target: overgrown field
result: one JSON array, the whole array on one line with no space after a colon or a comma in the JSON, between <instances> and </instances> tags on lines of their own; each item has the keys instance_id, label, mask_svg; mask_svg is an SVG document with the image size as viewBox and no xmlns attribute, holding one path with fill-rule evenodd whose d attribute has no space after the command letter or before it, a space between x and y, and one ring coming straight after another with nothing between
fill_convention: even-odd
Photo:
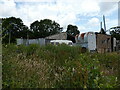
<instances>
[{"instance_id":1,"label":"overgrown field","mask_svg":"<svg viewBox=\"0 0 120 90\"><path fill-rule=\"evenodd\" d=\"M81 48L79 47L73 47L65 45L54 46L50 45L44 46L34 45L24 46L25 45L18 46L14 45L10 44L12 45L3 45L2 49L3 51L2 58L3 68L2 66L3 72L3 77L2 75L3 83L3 88L118 88L120 85L119 75L118 71L119 71L120 54L118 53L104 53L106 54L91 53L85 52L87 53L81 53Z\"/></svg>"}]
</instances>

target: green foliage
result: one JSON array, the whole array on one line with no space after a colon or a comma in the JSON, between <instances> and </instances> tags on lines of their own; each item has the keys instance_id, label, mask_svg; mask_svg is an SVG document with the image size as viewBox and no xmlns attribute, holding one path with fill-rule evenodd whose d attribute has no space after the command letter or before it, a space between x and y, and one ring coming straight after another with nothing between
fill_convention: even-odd
<instances>
[{"instance_id":1,"label":"green foliage","mask_svg":"<svg viewBox=\"0 0 120 90\"><path fill-rule=\"evenodd\" d=\"M34 22L30 25L30 29L33 31L34 37L35 38L43 38L54 34L59 33L63 30L62 29L58 23L49 19L46 19L42 20L38 21L38 20Z\"/></svg>"},{"instance_id":2,"label":"green foliage","mask_svg":"<svg viewBox=\"0 0 120 90\"><path fill-rule=\"evenodd\" d=\"M111 29L110 34L118 40L120 40L120 26L115 27L109 28Z\"/></svg>"},{"instance_id":3,"label":"green foliage","mask_svg":"<svg viewBox=\"0 0 120 90\"><path fill-rule=\"evenodd\" d=\"M28 27L24 25L22 20L20 18L10 17L8 18L3 18L2 21L2 40L3 38L2 42L5 43L9 43L9 37L10 39L10 43L15 43L16 42L16 38L22 38L20 37L25 38L26 36L28 35L26 35L28 31Z\"/></svg>"},{"instance_id":4,"label":"green foliage","mask_svg":"<svg viewBox=\"0 0 120 90\"><path fill-rule=\"evenodd\" d=\"M69 24L67 27L67 31L65 31L69 34L74 36L80 33L77 26L76 26Z\"/></svg>"},{"instance_id":5,"label":"green foliage","mask_svg":"<svg viewBox=\"0 0 120 90\"><path fill-rule=\"evenodd\" d=\"M22 45L18 46L12 44L10 45L3 45L3 61L2 59L3 65L3 78L2 76L3 82L3 88L116 88L120 86L118 78L119 76L118 72L119 68L118 64L120 60L120 55L117 53L108 53L104 54L94 53L81 53L81 48L79 47L74 47L68 46L64 44L56 46L51 45L41 46L34 44L27 46Z\"/></svg>"},{"instance_id":6,"label":"green foliage","mask_svg":"<svg viewBox=\"0 0 120 90\"><path fill-rule=\"evenodd\" d=\"M16 43L16 38L25 38L23 39L30 38L30 39L37 38L43 38L48 36L51 35L58 33L60 33L62 31L62 27L60 27L60 25L56 22L49 19L46 19L38 21L33 22L30 26L30 30L26 25L24 25L22 20L20 18L10 17L8 18L3 18L2 21L2 33L1 31L2 37L2 42L6 44L10 43L8 42L12 43Z\"/></svg>"}]
</instances>

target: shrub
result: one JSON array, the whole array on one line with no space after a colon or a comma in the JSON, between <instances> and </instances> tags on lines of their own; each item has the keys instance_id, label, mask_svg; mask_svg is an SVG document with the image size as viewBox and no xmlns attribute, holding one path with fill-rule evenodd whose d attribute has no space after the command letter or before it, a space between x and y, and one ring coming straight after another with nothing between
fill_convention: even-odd
<instances>
[{"instance_id":1,"label":"shrub","mask_svg":"<svg viewBox=\"0 0 120 90\"><path fill-rule=\"evenodd\" d=\"M108 53L104 54L94 53L87 53L89 52L83 53L81 51L81 47L77 47L73 46L73 47L62 44L62 45L55 46L51 45L41 46L33 44L28 46L24 46L24 45L17 46L12 44L13 45L3 45L3 52L2 56L3 56L2 60L3 64L3 78L2 76L3 82L3 88L54 88L115 88L120 86L118 78L119 76L118 72L119 68L120 55L116 53Z\"/></svg>"}]
</instances>

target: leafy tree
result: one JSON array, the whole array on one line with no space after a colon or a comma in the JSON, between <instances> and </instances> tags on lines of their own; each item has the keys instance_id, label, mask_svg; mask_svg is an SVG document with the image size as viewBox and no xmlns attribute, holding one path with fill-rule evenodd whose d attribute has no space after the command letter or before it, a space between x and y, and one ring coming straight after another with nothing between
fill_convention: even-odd
<instances>
[{"instance_id":1,"label":"leafy tree","mask_svg":"<svg viewBox=\"0 0 120 90\"><path fill-rule=\"evenodd\" d=\"M78 27L70 24L67 26L67 31L66 32L71 35L75 36L75 35L80 33L80 30L79 32Z\"/></svg>"},{"instance_id":2,"label":"leafy tree","mask_svg":"<svg viewBox=\"0 0 120 90\"><path fill-rule=\"evenodd\" d=\"M20 38L23 37L24 39L25 31L29 30L28 29L28 27L24 25L22 20L20 18L10 17L8 18L3 18L2 21L2 42L4 43L8 43L10 39L11 44L12 43L15 43L16 42L16 38Z\"/></svg>"},{"instance_id":3,"label":"leafy tree","mask_svg":"<svg viewBox=\"0 0 120 90\"><path fill-rule=\"evenodd\" d=\"M36 38L44 38L44 37L58 33L59 33L63 30L62 29L59 24L54 21L53 21L49 19L46 19L42 20L33 22L30 26L30 29L33 31L35 39Z\"/></svg>"},{"instance_id":4,"label":"leafy tree","mask_svg":"<svg viewBox=\"0 0 120 90\"><path fill-rule=\"evenodd\" d=\"M35 38L39 38L39 33L40 35L39 31L40 33L40 25L39 21L34 21L36 22L33 22L30 26L31 31L35 34L34 35L33 37Z\"/></svg>"},{"instance_id":5,"label":"leafy tree","mask_svg":"<svg viewBox=\"0 0 120 90\"><path fill-rule=\"evenodd\" d=\"M120 26L118 26L110 28L110 34L118 40L120 40Z\"/></svg>"}]
</instances>

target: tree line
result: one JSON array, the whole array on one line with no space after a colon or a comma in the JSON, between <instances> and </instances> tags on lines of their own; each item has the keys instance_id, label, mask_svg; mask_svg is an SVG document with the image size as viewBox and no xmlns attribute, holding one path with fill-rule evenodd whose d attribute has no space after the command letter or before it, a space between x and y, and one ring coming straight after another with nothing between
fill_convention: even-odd
<instances>
[{"instance_id":1,"label":"tree line","mask_svg":"<svg viewBox=\"0 0 120 90\"><path fill-rule=\"evenodd\" d=\"M12 43L16 43L16 38L21 38L25 39L30 38L28 39L44 38L48 36L53 35L57 33L59 33L63 31L63 27L60 26L60 24L52 20L48 19L39 20L39 21L37 20L30 24L30 28L27 27L29 26L24 25L23 21L22 20L22 19L14 17L10 17L8 18L2 18L1 24L2 28L1 32L2 36L1 34L2 38L2 43L7 43L11 42ZM79 28L75 25L73 25L69 24L67 27L67 28L66 32L71 35L74 36L77 34L78 34L81 32L77 29ZM110 32L112 36L117 38L117 40L120 40L120 26L116 26L118 27L114 27L110 28L111 31ZM103 34L105 34L104 31L104 29L101 30Z\"/></svg>"},{"instance_id":2,"label":"tree line","mask_svg":"<svg viewBox=\"0 0 120 90\"><path fill-rule=\"evenodd\" d=\"M14 43L16 42L16 38L21 38L25 39L30 38L28 39L44 38L48 36L53 35L57 33L59 33L63 31L63 27L62 27L56 22L49 19L44 19L39 21L37 20L30 24L30 28L27 27L29 26L24 25L23 21L22 20L22 19L14 17L11 17L7 18L2 18L2 43L10 43L8 42ZM67 28L66 32L74 36L77 34L79 34L79 31L77 26L69 24Z\"/></svg>"}]
</instances>

